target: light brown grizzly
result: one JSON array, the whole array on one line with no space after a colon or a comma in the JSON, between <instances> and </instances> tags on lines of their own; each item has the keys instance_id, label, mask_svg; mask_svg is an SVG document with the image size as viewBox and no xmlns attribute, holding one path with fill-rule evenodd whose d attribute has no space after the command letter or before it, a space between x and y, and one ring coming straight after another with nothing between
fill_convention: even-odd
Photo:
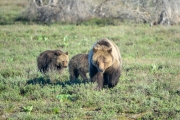
<instances>
[{"instance_id":1,"label":"light brown grizzly","mask_svg":"<svg viewBox=\"0 0 180 120\"><path fill-rule=\"evenodd\" d=\"M121 74L122 62L120 52L118 47L111 41L107 39L101 39L95 43L89 53L88 57L89 69L89 73L91 81L94 82L96 81L98 83L97 90L98 90L102 89L104 85L108 85L109 88L116 86L119 80Z\"/></svg>"},{"instance_id":2,"label":"light brown grizzly","mask_svg":"<svg viewBox=\"0 0 180 120\"><path fill-rule=\"evenodd\" d=\"M37 59L37 63L38 69L40 72L45 73L49 71L55 70L59 72L60 74L64 68L67 68L69 59L68 54L68 52L64 53L63 51L59 50L48 50L46 51L45 51L41 53L40 54Z\"/></svg>"},{"instance_id":3,"label":"light brown grizzly","mask_svg":"<svg viewBox=\"0 0 180 120\"><path fill-rule=\"evenodd\" d=\"M73 56L69 62L69 68L70 80L76 80L79 76L80 75L83 79L83 80L87 81L88 77L87 79L86 73L87 73L89 72L88 67L88 54L78 54L74 56Z\"/></svg>"}]
</instances>

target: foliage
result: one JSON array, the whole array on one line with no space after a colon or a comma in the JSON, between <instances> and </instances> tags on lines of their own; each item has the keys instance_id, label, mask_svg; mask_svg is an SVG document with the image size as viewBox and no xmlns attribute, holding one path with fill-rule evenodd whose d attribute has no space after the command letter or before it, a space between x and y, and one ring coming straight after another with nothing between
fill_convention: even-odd
<instances>
[{"instance_id":1,"label":"foliage","mask_svg":"<svg viewBox=\"0 0 180 120\"><path fill-rule=\"evenodd\" d=\"M60 94L62 95L58 95L55 97L61 101L59 102L67 101L68 100L73 101L77 99L78 98L74 95L75 96L68 94Z\"/></svg>"},{"instance_id":2,"label":"foliage","mask_svg":"<svg viewBox=\"0 0 180 120\"><path fill-rule=\"evenodd\" d=\"M26 113L27 111L29 115L31 111L32 111L33 107L34 106L26 106L28 107L23 107L23 108Z\"/></svg>"}]
</instances>

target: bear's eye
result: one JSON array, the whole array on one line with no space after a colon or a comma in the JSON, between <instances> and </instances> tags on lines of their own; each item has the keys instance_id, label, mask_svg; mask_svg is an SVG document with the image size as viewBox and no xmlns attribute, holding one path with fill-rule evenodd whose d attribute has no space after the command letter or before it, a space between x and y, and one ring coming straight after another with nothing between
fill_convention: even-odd
<instances>
[{"instance_id":1,"label":"bear's eye","mask_svg":"<svg viewBox=\"0 0 180 120\"><path fill-rule=\"evenodd\" d=\"M99 63L97 60L96 62L97 66Z\"/></svg>"}]
</instances>

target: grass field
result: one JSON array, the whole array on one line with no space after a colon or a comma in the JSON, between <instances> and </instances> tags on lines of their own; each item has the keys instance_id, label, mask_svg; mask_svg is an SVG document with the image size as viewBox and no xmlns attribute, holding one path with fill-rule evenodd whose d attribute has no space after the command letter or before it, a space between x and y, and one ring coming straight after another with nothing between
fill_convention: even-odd
<instances>
[{"instance_id":1,"label":"grass field","mask_svg":"<svg viewBox=\"0 0 180 120\"><path fill-rule=\"evenodd\" d=\"M28 24L13 21L25 7L25 2L19 0L16 2L2 0L0 3L0 9L4 12L0 12L0 62L0 119L17 120L45 120L79 120L83 119L102 120L127 120L132 119L147 120L151 119L162 120L180 120L180 31L179 26L159 26L149 27L148 25L122 24L116 26L108 25L78 25L80 26L72 25L55 24L47 25L41 25L34 23L26 23ZM79 53L87 53L95 41L102 38L107 38L115 42L119 48L121 52L123 63L122 75L117 86L112 89L105 88L99 92L94 90L96 83L87 82L83 82L81 78L73 83L69 82L69 75L67 68L62 75L52 72L44 75L37 71L36 58L43 51L51 49L60 49L64 51L68 51L70 58Z\"/></svg>"}]
</instances>

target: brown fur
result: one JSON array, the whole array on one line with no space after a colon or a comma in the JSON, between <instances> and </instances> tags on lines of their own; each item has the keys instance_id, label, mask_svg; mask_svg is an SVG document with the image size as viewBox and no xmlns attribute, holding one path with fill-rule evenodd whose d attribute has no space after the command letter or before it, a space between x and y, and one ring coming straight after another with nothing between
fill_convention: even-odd
<instances>
[{"instance_id":1,"label":"brown fur","mask_svg":"<svg viewBox=\"0 0 180 120\"><path fill-rule=\"evenodd\" d=\"M117 82L118 83L121 72L122 63L121 58L120 52L118 47L111 41L107 39L103 39L95 43L93 47L90 51L88 57L89 69L90 77L93 83L94 82L96 81L98 84L97 88L98 90L103 88L104 85L108 85L109 88L116 86Z\"/></svg>"},{"instance_id":2,"label":"brown fur","mask_svg":"<svg viewBox=\"0 0 180 120\"><path fill-rule=\"evenodd\" d=\"M70 80L74 80L78 78L79 74L83 79L83 80L87 80L86 72L87 73L89 72L88 65L88 54L78 54L74 56L74 58L73 56L69 62L69 68Z\"/></svg>"},{"instance_id":3,"label":"brown fur","mask_svg":"<svg viewBox=\"0 0 180 120\"><path fill-rule=\"evenodd\" d=\"M67 68L69 59L68 54L68 52L64 53L60 50L48 50L46 51L45 51L41 53L40 54L37 59L37 63L38 69L39 71L44 73L49 71L50 70L56 70L61 73L61 71L65 68Z\"/></svg>"}]
</instances>

